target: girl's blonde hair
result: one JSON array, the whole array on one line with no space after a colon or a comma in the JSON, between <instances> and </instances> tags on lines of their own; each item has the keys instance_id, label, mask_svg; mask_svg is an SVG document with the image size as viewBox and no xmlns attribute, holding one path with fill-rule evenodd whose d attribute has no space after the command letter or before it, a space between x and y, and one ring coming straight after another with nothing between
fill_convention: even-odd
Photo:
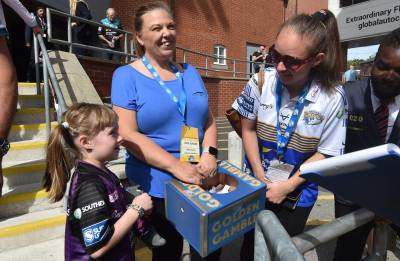
<instances>
[{"instance_id":1,"label":"girl's blonde hair","mask_svg":"<svg viewBox=\"0 0 400 261\"><path fill-rule=\"evenodd\" d=\"M70 9L70 15L71 15L75 16L76 14L76 10L77 2L82 2L86 4L86 6L88 6L87 2L83 0L71 0L69 1Z\"/></svg>"},{"instance_id":2,"label":"girl's blonde hair","mask_svg":"<svg viewBox=\"0 0 400 261\"><path fill-rule=\"evenodd\" d=\"M300 35L308 38L311 42L311 46L307 46L309 55L313 55L319 53L323 53L326 55L320 64L313 68L311 72L315 78L321 82L323 87L331 90L335 88L341 79L341 72L343 69L343 58L340 43L338 28L336 19L333 13L326 9L319 10L312 15L302 14L293 17L284 23L279 30L278 35L283 29L290 28Z\"/></svg>"},{"instance_id":3,"label":"girl's blonde hair","mask_svg":"<svg viewBox=\"0 0 400 261\"><path fill-rule=\"evenodd\" d=\"M44 188L49 194L50 201L55 202L61 200L66 191L67 183L70 178L70 173L75 164L76 160L81 158L82 154L74 142L74 139L80 135L85 135L92 139L95 136L101 131L108 127L112 127L118 125L118 116L114 111L104 105L84 103L78 103L71 106L63 115L63 123L57 126L51 133L47 147L46 170L43 180Z\"/></svg>"}]
</instances>

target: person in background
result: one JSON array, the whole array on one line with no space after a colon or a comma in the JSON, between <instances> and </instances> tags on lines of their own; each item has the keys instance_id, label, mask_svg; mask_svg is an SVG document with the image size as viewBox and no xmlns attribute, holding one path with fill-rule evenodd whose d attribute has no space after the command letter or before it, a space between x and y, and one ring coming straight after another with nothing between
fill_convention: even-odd
<instances>
[{"instance_id":1,"label":"person in background","mask_svg":"<svg viewBox=\"0 0 400 261\"><path fill-rule=\"evenodd\" d=\"M86 23L79 21L75 21L71 23L73 34L73 42L78 44L89 45L93 44L92 34L90 25ZM70 14L72 15L89 20L93 19L87 2L83 0L70 0ZM78 55L88 55L88 50L83 48L77 47L73 47L73 52Z\"/></svg>"},{"instance_id":2,"label":"person in background","mask_svg":"<svg viewBox=\"0 0 400 261\"><path fill-rule=\"evenodd\" d=\"M15 69L7 44L8 33L2 4L3 2L12 8L24 21L28 26L32 27L34 33L41 33L40 28L37 24L35 17L27 11L27 9L17 0L0 0L0 77L0 102L1 106L0 115L0 198L2 194L3 179L2 170L2 159L7 153L10 147L9 143L7 139L14 115L16 110L17 100L17 78Z\"/></svg>"},{"instance_id":3,"label":"person in background","mask_svg":"<svg viewBox=\"0 0 400 261\"><path fill-rule=\"evenodd\" d=\"M381 43L371 69L371 76L366 79L352 82L347 82L344 87L348 103L348 110L349 118L347 127L345 153L348 153L373 147L389 143L400 145L400 118L399 114L400 106L400 29L396 29L386 36ZM335 261L357 261L361 260L367 237L373 226L373 222L370 222L338 238L334 258ZM359 209L359 206L335 194L335 216L338 218ZM398 227L393 228L400 232ZM357 119L363 119L361 122Z\"/></svg>"},{"instance_id":4,"label":"person in background","mask_svg":"<svg viewBox=\"0 0 400 261\"><path fill-rule=\"evenodd\" d=\"M354 69L354 65L350 65L349 71L348 69L344 74L343 79L344 84L346 82L352 81L356 81L358 76L358 72L355 70Z\"/></svg>"},{"instance_id":5,"label":"person in background","mask_svg":"<svg viewBox=\"0 0 400 261\"><path fill-rule=\"evenodd\" d=\"M290 236L303 232L309 215L317 198L319 188L316 184L305 181L300 175L299 169L302 164L321 160L327 157L342 154L344 149L346 112L344 92L339 84L341 67L337 61L341 59L339 37L336 18L330 11L323 9L311 15L302 14L291 18L282 25L276 37L275 44L269 49L269 57L276 68L267 68L264 72L264 81L261 94L257 83L259 74L254 75L232 106L242 117L242 136L245 152L250 164L251 173L267 185L266 200L266 208L274 212ZM245 235L240 255L242 261L254 260L254 230ZM298 201L290 200L286 196L294 194Z\"/></svg>"},{"instance_id":6,"label":"person in background","mask_svg":"<svg viewBox=\"0 0 400 261\"><path fill-rule=\"evenodd\" d=\"M118 29L122 30L122 26L120 20L116 18L116 16L114 8L108 8L106 12L107 17L101 20L101 23L107 27L98 27L98 37L101 41L102 47L107 48L111 50L120 51L120 40L123 36L123 34L112 29ZM117 63L121 62L120 61L120 55L106 52L102 52L102 58L107 60L111 60Z\"/></svg>"},{"instance_id":7,"label":"person in background","mask_svg":"<svg viewBox=\"0 0 400 261\"><path fill-rule=\"evenodd\" d=\"M266 49L264 45L260 45L257 51L255 51L252 55L252 59L254 71L254 73L258 73L260 69L260 64L265 62L266 56Z\"/></svg>"},{"instance_id":8,"label":"person in background","mask_svg":"<svg viewBox=\"0 0 400 261\"><path fill-rule=\"evenodd\" d=\"M32 29L30 26L26 25L25 30L25 45L27 48L27 52L29 55L29 60L27 74L27 81L30 82L35 82L36 80L35 70L35 66L33 42L33 36ZM36 7L36 16L35 16L37 24L40 26L42 32L43 32L42 36L46 47L49 50L50 45L47 40L47 26L45 14L45 8L41 6Z\"/></svg>"},{"instance_id":9,"label":"person in background","mask_svg":"<svg viewBox=\"0 0 400 261\"><path fill-rule=\"evenodd\" d=\"M200 75L194 67L188 64L177 64L173 60L176 49L176 26L170 9L164 2L149 2L139 7L135 14L134 26L138 59L132 63L118 68L113 74L111 95L113 108L119 117L119 132L123 139L122 144L126 147L128 152L126 160L126 176L132 181L141 186L142 190L150 194L154 203L154 208L150 216L150 220L159 234L166 239L167 245L152 249L153 261L160 260L180 261L182 256L183 239L173 225L167 220L165 212L165 183L175 178L188 183L199 185L202 179L212 176L216 173L216 166L217 152L216 146L217 130L215 120L209 108L208 94ZM193 147L189 150L181 146L181 137L192 131L193 137ZM218 260L220 250L208 256L205 260ZM201 259L197 253L193 253L192 260Z\"/></svg>"}]
</instances>

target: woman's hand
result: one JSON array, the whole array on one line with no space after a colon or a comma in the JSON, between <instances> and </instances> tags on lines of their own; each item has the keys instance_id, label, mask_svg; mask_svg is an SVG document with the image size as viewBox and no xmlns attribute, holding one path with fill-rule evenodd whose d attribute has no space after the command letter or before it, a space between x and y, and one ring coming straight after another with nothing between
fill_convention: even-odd
<instances>
[{"instance_id":1,"label":"woman's hand","mask_svg":"<svg viewBox=\"0 0 400 261\"><path fill-rule=\"evenodd\" d=\"M200 160L198 164L196 166L197 171L199 172L202 177L207 178L210 176L211 176L215 175L217 166L216 159L214 156L208 153L203 153L200 158Z\"/></svg>"},{"instance_id":2,"label":"woman's hand","mask_svg":"<svg viewBox=\"0 0 400 261\"><path fill-rule=\"evenodd\" d=\"M276 204L280 204L285 198L286 196L294 190L291 186L288 181L280 181L278 182L267 182L267 189L266 196L267 200L271 202Z\"/></svg>"},{"instance_id":3,"label":"woman's hand","mask_svg":"<svg viewBox=\"0 0 400 261\"><path fill-rule=\"evenodd\" d=\"M186 183L197 184L195 185L200 185L202 177L198 172L195 165L193 165L187 162L184 162L177 160L176 161L171 168L170 171L176 178Z\"/></svg>"},{"instance_id":4,"label":"woman's hand","mask_svg":"<svg viewBox=\"0 0 400 261\"><path fill-rule=\"evenodd\" d=\"M77 22L72 22L71 25L71 27L76 27L77 26Z\"/></svg>"}]
</instances>

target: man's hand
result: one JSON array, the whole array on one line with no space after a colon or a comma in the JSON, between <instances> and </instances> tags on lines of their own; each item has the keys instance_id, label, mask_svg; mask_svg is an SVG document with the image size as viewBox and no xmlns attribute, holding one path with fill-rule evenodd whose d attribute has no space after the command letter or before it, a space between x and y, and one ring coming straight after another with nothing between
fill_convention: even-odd
<instances>
[{"instance_id":1,"label":"man's hand","mask_svg":"<svg viewBox=\"0 0 400 261\"><path fill-rule=\"evenodd\" d=\"M197 171L205 178L212 176L215 174L217 166L216 159L214 156L208 153L203 153L201 156L199 163L196 166Z\"/></svg>"},{"instance_id":2,"label":"man's hand","mask_svg":"<svg viewBox=\"0 0 400 261\"><path fill-rule=\"evenodd\" d=\"M267 200L271 202L276 204L280 204L285 198L288 194L292 192L293 190L289 182L285 181L281 181L277 182L267 182L267 189L266 196Z\"/></svg>"}]
</instances>

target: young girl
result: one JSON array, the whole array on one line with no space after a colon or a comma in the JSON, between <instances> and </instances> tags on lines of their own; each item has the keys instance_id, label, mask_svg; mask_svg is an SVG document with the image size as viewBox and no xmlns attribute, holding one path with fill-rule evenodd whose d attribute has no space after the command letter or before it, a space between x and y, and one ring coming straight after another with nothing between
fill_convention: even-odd
<instances>
[{"instance_id":1,"label":"young girl","mask_svg":"<svg viewBox=\"0 0 400 261\"><path fill-rule=\"evenodd\" d=\"M104 260L133 260L132 246L129 233L134 223L152 208L152 201L148 194L142 194L129 201L129 197L123 188L115 174L105 167L105 163L118 157L120 138L118 134L118 117L112 110L102 105L80 103L72 106L64 115L64 122L53 130L50 137L47 150L47 163L44 181L44 187L49 193L50 200L54 202L61 200L65 193L70 176L70 171L74 166L74 172L72 176L68 195L67 214L65 237L65 260L90 260L100 258Z\"/></svg>"}]
</instances>

